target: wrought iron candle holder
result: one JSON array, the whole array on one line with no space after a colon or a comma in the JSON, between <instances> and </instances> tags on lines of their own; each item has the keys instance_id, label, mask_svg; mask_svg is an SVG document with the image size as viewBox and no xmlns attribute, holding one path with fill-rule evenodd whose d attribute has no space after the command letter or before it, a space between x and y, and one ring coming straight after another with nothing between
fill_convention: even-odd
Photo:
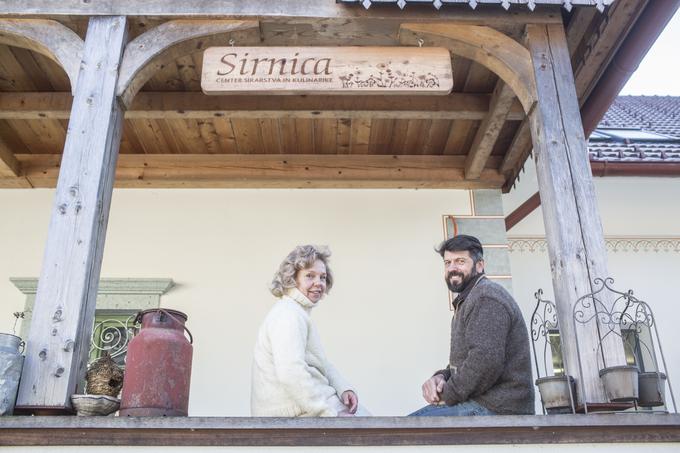
<instances>
[{"instance_id":1,"label":"wrought iron candle holder","mask_svg":"<svg viewBox=\"0 0 680 453\"><path fill-rule=\"evenodd\" d=\"M573 319L579 370L579 379L583 382L583 367L579 342L577 325L594 324L598 333L597 354L603 366L599 373L609 400L613 403L630 403L635 411L650 412L662 406L661 412L670 412L665 390L667 385L673 412L678 412L653 313L648 304L634 296L632 290L621 292L612 287L614 280L597 278L593 280L593 291L577 300L573 308ZM627 365L608 366L603 346L604 341L613 336L620 338L623 343L626 354ZM584 390L583 401L585 413L588 413L588 398ZM610 303L602 302L610 298L614 301ZM660 363L656 357L662 358Z\"/></svg>"},{"instance_id":2,"label":"wrought iron candle holder","mask_svg":"<svg viewBox=\"0 0 680 453\"><path fill-rule=\"evenodd\" d=\"M564 366L557 313L555 304L551 301L543 298L543 292L540 288L534 295L537 301L531 320L532 348L537 376L536 384L539 389L544 414L569 413L576 413L576 404L575 383L573 377L568 375Z\"/></svg>"}]
</instances>

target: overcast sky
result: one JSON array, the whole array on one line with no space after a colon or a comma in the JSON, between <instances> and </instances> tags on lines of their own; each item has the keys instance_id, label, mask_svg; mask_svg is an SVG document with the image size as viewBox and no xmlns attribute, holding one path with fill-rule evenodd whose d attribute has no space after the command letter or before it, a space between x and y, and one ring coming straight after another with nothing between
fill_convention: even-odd
<instances>
[{"instance_id":1,"label":"overcast sky","mask_svg":"<svg viewBox=\"0 0 680 453\"><path fill-rule=\"evenodd\" d=\"M634 73L620 94L625 95L669 95L680 96L680 9L673 17L639 66L638 70Z\"/></svg>"}]
</instances>

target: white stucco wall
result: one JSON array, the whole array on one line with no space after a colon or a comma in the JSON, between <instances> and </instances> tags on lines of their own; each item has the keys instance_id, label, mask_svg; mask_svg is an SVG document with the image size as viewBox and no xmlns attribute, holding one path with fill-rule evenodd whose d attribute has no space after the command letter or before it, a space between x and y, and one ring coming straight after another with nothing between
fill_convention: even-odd
<instances>
[{"instance_id":1,"label":"white stucco wall","mask_svg":"<svg viewBox=\"0 0 680 453\"><path fill-rule=\"evenodd\" d=\"M628 238L635 242L640 239L651 239L653 246L648 248L631 246L618 247L608 253L609 274L616 280L614 286L621 291L633 289L636 296L650 304L655 316L672 383L676 389L680 388L680 312L679 305L680 239L680 178L600 177L594 179L597 197L605 237L611 247L617 238ZM526 251L515 250L510 253L515 297L523 308L525 315L529 317L535 303L534 292L541 287L548 298L554 301L547 250ZM538 190L533 162L528 160L519 185L503 198L506 215ZM544 238L542 211L540 207L508 232L509 241L520 237ZM660 239L668 239L665 245Z\"/></svg>"},{"instance_id":2,"label":"white stucco wall","mask_svg":"<svg viewBox=\"0 0 680 453\"><path fill-rule=\"evenodd\" d=\"M468 191L290 190L115 190L114 194L101 277L144 277L173 278L177 286L162 298L162 305L186 312L195 338L190 415L249 415L250 369L251 353L258 325L274 300L266 289L279 263L294 246L301 243L329 244L333 253L332 264L337 284L313 314L330 359L356 386L361 400L375 415L403 415L421 406L420 385L433 371L444 366L448 358L450 314L440 259L432 250L443 238L442 214L470 214L470 197ZM39 276L53 194L50 190L0 190L0 207L5 214L0 224L0 331L11 331L13 319L11 313L22 309L25 299L8 278Z\"/></svg>"}]
</instances>

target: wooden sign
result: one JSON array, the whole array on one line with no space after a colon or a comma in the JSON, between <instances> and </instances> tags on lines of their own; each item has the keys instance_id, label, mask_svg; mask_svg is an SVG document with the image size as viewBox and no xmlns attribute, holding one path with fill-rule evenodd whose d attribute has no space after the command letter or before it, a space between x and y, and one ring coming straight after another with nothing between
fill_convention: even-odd
<instances>
[{"instance_id":1,"label":"wooden sign","mask_svg":"<svg viewBox=\"0 0 680 453\"><path fill-rule=\"evenodd\" d=\"M206 94L372 94L448 94L453 86L451 59L449 50L442 48L394 47L211 47L204 52L201 87Z\"/></svg>"}]
</instances>

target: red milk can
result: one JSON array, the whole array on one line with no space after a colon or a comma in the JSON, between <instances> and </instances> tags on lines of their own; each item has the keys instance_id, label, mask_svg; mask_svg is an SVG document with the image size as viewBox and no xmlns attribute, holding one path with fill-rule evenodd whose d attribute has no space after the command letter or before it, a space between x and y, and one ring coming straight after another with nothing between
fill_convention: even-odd
<instances>
[{"instance_id":1,"label":"red milk can","mask_svg":"<svg viewBox=\"0 0 680 453\"><path fill-rule=\"evenodd\" d=\"M187 318L186 314L175 310L158 308L143 311L137 314L136 322L142 323L140 332L133 338L128 347L120 410L120 416L187 416L190 386L193 338L185 325ZM189 335L191 342L184 335L185 329Z\"/></svg>"}]
</instances>

